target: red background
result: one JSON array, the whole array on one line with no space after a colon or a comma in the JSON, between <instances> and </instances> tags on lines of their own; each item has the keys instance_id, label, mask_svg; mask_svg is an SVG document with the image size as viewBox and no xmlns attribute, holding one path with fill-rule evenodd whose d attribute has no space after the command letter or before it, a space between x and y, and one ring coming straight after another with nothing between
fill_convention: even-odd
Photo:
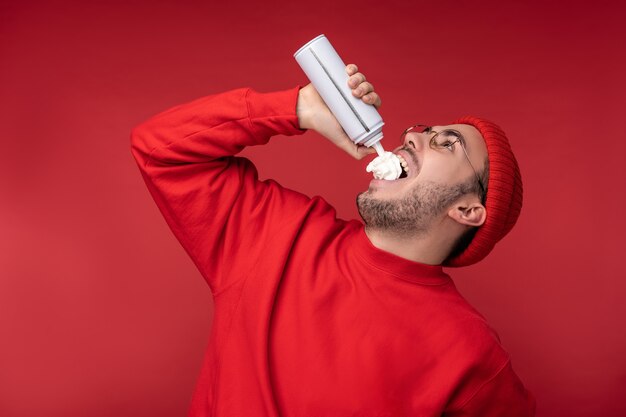
<instances>
[{"instance_id":1,"label":"red background","mask_svg":"<svg viewBox=\"0 0 626 417\"><path fill-rule=\"evenodd\" d=\"M392 147L402 129L415 122L442 124L468 113L496 120L508 132L523 171L526 201L518 225L487 260L473 267L450 271L464 295L492 322L512 356L514 368L538 400L538 416L626 416L626 361L624 244L626 189L624 9L613 2L547 4L538 2L406 1L315 2L271 1L262 3L145 1L93 2L4 2L0 6L1 142L0 175L0 415L8 417L55 416L183 416L187 411L210 325L212 303L207 286L165 225L147 191L129 151L130 128L159 111L201 96L245 85L267 92L307 82L291 54L307 41L324 32L347 62L356 62L382 95L387 147ZM311 195L324 195L344 217L355 217L354 196L368 184L363 161L354 161L311 132L300 138L277 138L267 147L246 150L263 175ZM324 160L324 172L314 169L318 160Z\"/></svg>"}]
</instances>

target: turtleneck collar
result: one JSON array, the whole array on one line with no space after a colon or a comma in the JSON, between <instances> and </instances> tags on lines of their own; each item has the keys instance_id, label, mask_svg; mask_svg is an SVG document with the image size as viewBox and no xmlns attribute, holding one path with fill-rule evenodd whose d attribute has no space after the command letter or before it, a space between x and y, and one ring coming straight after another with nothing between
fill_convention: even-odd
<instances>
[{"instance_id":1,"label":"turtleneck collar","mask_svg":"<svg viewBox=\"0 0 626 417\"><path fill-rule=\"evenodd\" d=\"M362 223L356 222L353 239L351 251L369 265L383 272L394 276L403 280L412 282L423 285L442 285L451 282L450 277L444 273L441 265L429 265L409 260L378 248L373 245L366 234Z\"/></svg>"}]
</instances>

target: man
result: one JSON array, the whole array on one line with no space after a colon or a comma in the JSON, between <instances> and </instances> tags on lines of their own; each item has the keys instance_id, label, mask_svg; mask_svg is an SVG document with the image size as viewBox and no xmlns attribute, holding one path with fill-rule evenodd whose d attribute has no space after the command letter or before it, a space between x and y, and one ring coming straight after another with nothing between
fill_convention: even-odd
<instances>
[{"instance_id":1,"label":"man","mask_svg":"<svg viewBox=\"0 0 626 417\"><path fill-rule=\"evenodd\" d=\"M264 94L245 88L199 99L158 114L132 131L132 150L147 185L165 219L210 286L216 304L211 337L189 415L194 416L533 416L535 403L513 371L508 356L482 316L461 297L441 265L465 266L483 258L515 222L521 206L521 184L517 165L504 134L493 123L468 117L451 126L415 127L404 133L402 146L394 152L402 156L406 174L396 181L373 180L357 200L364 222L336 220L334 209L319 197L310 199L271 180L260 182L251 161L233 156L246 146L265 144L274 135L298 135L312 128L358 159L373 151L352 144L315 90L311 86ZM370 105L380 106L380 98L354 65L347 66L352 93Z\"/></svg>"}]
</instances>

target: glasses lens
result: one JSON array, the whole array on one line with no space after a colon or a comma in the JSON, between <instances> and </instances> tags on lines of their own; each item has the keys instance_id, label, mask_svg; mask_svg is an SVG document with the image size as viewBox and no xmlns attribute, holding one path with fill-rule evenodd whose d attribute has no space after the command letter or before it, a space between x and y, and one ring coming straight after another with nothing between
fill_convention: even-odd
<instances>
[{"instance_id":1,"label":"glasses lens","mask_svg":"<svg viewBox=\"0 0 626 417\"><path fill-rule=\"evenodd\" d=\"M434 138L434 144L438 147L450 147L459 140L459 135L457 132L450 130L443 130L437 134Z\"/></svg>"}]
</instances>

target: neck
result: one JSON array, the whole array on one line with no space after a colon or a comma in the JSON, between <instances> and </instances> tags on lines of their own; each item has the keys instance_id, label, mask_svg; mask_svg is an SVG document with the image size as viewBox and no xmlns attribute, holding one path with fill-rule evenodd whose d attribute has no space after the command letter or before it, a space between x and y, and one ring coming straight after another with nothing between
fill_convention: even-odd
<instances>
[{"instance_id":1,"label":"neck","mask_svg":"<svg viewBox=\"0 0 626 417\"><path fill-rule=\"evenodd\" d=\"M375 229L365 226L365 232L371 243L379 249L409 260L429 265L441 265L448 255L454 242L447 233L443 233L433 230L420 234L399 234L379 229Z\"/></svg>"}]
</instances>

